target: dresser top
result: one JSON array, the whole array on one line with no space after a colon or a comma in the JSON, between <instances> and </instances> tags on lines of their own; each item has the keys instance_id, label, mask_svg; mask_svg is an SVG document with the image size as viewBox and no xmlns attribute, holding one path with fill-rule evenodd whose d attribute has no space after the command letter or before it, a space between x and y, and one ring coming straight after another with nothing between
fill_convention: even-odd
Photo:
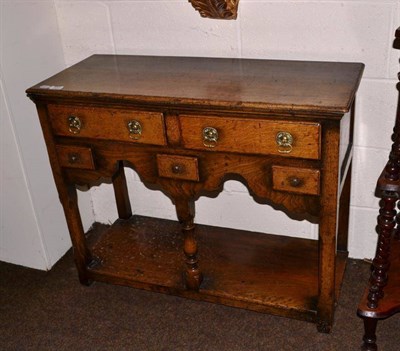
<instances>
[{"instance_id":1,"label":"dresser top","mask_svg":"<svg viewBox=\"0 0 400 351\"><path fill-rule=\"evenodd\" d=\"M209 108L230 109L242 111L260 110L282 112L311 112L334 114L343 114L349 110L360 81L364 65L359 63L318 62L244 59L169 57L115 55L93 55L27 90L28 94L33 98L54 98L126 101L141 104L158 104L169 107L180 106L196 106L200 108Z\"/></svg>"}]
</instances>

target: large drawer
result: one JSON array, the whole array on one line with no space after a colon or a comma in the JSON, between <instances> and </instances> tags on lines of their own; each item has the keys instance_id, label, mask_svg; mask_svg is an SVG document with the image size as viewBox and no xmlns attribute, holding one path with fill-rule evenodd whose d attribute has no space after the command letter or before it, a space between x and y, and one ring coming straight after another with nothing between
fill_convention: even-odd
<instances>
[{"instance_id":1,"label":"large drawer","mask_svg":"<svg viewBox=\"0 0 400 351\"><path fill-rule=\"evenodd\" d=\"M180 120L183 145L187 148L220 151L225 151L246 153L279 155L309 159L320 159L321 129L320 124L307 122L291 122L275 120L249 119L222 117L213 117L181 115Z\"/></svg>"},{"instance_id":2,"label":"large drawer","mask_svg":"<svg viewBox=\"0 0 400 351\"><path fill-rule=\"evenodd\" d=\"M163 114L155 112L135 111L127 109L118 109L94 107L87 107L63 105L57 105L49 104L48 109L52 129L56 135L80 137L131 142L158 145L166 145Z\"/></svg>"}]
</instances>

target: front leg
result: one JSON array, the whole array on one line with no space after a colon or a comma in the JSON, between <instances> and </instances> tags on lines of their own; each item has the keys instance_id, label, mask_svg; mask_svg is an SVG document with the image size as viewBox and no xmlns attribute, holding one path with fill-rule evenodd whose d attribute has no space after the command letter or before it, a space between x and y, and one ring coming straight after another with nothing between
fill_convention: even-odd
<instances>
[{"instance_id":1,"label":"front leg","mask_svg":"<svg viewBox=\"0 0 400 351\"><path fill-rule=\"evenodd\" d=\"M185 281L186 287L190 290L198 291L202 280L202 275L198 266L197 250L198 251L195 235L194 212L194 202L187 198L180 198L175 200L175 203L177 214L179 221L182 225L182 229L184 236L184 250L186 267L185 274Z\"/></svg>"},{"instance_id":2,"label":"front leg","mask_svg":"<svg viewBox=\"0 0 400 351\"><path fill-rule=\"evenodd\" d=\"M66 219L72 243L73 243L73 251L74 259L78 272L80 282L84 285L90 285L91 283L87 276L87 268L92 262L91 254L87 246L78 205L77 192L75 185L66 185L62 188L60 183L58 189L59 189L60 199L63 206Z\"/></svg>"}]
</instances>

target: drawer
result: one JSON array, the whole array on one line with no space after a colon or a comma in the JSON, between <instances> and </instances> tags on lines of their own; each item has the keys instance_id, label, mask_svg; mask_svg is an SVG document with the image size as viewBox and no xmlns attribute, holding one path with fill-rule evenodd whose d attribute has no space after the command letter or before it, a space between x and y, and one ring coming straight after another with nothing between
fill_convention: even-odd
<instances>
[{"instance_id":1,"label":"drawer","mask_svg":"<svg viewBox=\"0 0 400 351\"><path fill-rule=\"evenodd\" d=\"M198 159L195 157L181 156L175 155L157 154L157 161L158 173L160 177L164 177L178 179L195 181L199 181L198 163Z\"/></svg>"},{"instance_id":2,"label":"drawer","mask_svg":"<svg viewBox=\"0 0 400 351\"><path fill-rule=\"evenodd\" d=\"M124 141L156 145L166 145L163 114L155 112L148 112L118 109L114 109L94 107L87 107L60 105L54 105L50 104L48 108L51 125L55 134L61 136L69 136L111 140Z\"/></svg>"},{"instance_id":3,"label":"drawer","mask_svg":"<svg viewBox=\"0 0 400 351\"><path fill-rule=\"evenodd\" d=\"M272 166L273 188L275 190L306 194L313 195L320 195L320 171L315 169L297 168L292 167Z\"/></svg>"},{"instance_id":4,"label":"drawer","mask_svg":"<svg viewBox=\"0 0 400 351\"><path fill-rule=\"evenodd\" d=\"M56 146L59 162L61 167L72 168L86 169L93 170L96 168L95 167L92 155L92 151L90 148L86 147L70 146L58 145Z\"/></svg>"},{"instance_id":5,"label":"drawer","mask_svg":"<svg viewBox=\"0 0 400 351\"><path fill-rule=\"evenodd\" d=\"M180 118L183 145L187 148L220 151L225 151L245 153L281 155L288 157L294 157L310 159L320 159L321 127L318 123L302 122L292 122L272 120L214 117L192 116L181 115Z\"/></svg>"}]
</instances>

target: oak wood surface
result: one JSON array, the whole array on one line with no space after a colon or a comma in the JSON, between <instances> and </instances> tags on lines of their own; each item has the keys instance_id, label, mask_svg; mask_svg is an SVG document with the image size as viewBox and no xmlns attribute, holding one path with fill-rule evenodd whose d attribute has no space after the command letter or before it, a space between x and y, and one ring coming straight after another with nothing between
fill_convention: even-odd
<instances>
[{"instance_id":1,"label":"oak wood surface","mask_svg":"<svg viewBox=\"0 0 400 351\"><path fill-rule=\"evenodd\" d=\"M161 154L157 154L157 164L158 172L159 176L163 177L196 181L199 181L198 159L195 157L179 156L175 155Z\"/></svg>"},{"instance_id":2,"label":"oak wood surface","mask_svg":"<svg viewBox=\"0 0 400 351\"><path fill-rule=\"evenodd\" d=\"M292 167L273 166L272 168L273 176L273 188L277 190L314 195L319 195L320 191L320 171L315 169L296 168Z\"/></svg>"},{"instance_id":3,"label":"oak wood surface","mask_svg":"<svg viewBox=\"0 0 400 351\"><path fill-rule=\"evenodd\" d=\"M163 115L160 113L137 111L124 109L93 108L79 106L59 105L49 105L48 108L50 115L51 124L56 135L71 136L71 132L69 130L67 121L69 116L74 116L79 118L82 124L80 131L73 136L77 137L82 137L111 140L118 140L136 143L141 143L159 145L165 145L166 141ZM142 134L135 139L131 139L128 127L128 122L133 120L139 122L142 128Z\"/></svg>"},{"instance_id":4,"label":"oak wood surface","mask_svg":"<svg viewBox=\"0 0 400 351\"><path fill-rule=\"evenodd\" d=\"M62 98L90 98L104 101L110 99L128 102L145 102L153 104L164 104L172 108L177 104L213 108L230 108L234 110L247 110L262 109L263 111L314 112L339 114L338 119L349 110L359 84L364 66L360 63L315 62L233 59L139 56L109 55L93 55L87 59L36 85L27 91L31 95ZM64 87L60 90L44 89L40 86Z\"/></svg>"},{"instance_id":5,"label":"oak wood surface","mask_svg":"<svg viewBox=\"0 0 400 351\"><path fill-rule=\"evenodd\" d=\"M125 176L124 166L123 161L119 161L117 167L117 171L113 174L112 180L118 215L120 219L129 219L132 215L132 211L129 197L127 184Z\"/></svg>"},{"instance_id":6,"label":"oak wood surface","mask_svg":"<svg viewBox=\"0 0 400 351\"><path fill-rule=\"evenodd\" d=\"M225 118L181 115L179 118L181 125L183 147L197 149L204 149L202 130L206 127L213 127L218 130L219 138L214 147L209 151L225 151L246 153L271 154L279 155L289 157L297 157L313 159L319 159L320 155L320 143L321 137L319 124L302 122L292 123L283 121L229 118ZM293 138L293 145L290 153L282 153L276 142L276 135L280 132L286 132L291 134Z\"/></svg>"},{"instance_id":7,"label":"oak wood surface","mask_svg":"<svg viewBox=\"0 0 400 351\"><path fill-rule=\"evenodd\" d=\"M95 167L91 148L87 147L76 146L70 145L72 146L57 145L57 153L59 158L59 162L61 167L75 168L90 169L94 171Z\"/></svg>"},{"instance_id":8,"label":"oak wood surface","mask_svg":"<svg viewBox=\"0 0 400 351\"><path fill-rule=\"evenodd\" d=\"M265 312L312 321L316 321L316 310L318 295L318 242L314 240L283 237L255 232L251 233L239 230L197 225L197 238L200 249L199 256L199 264L204 275L204 280L198 293L188 292L185 288L182 278L183 263L181 249L184 242L178 222L134 215L129 221L117 221L98 238L93 249L97 264L90 268L89 275L96 279L105 280L99 276L104 275L118 284L125 285L198 299ZM337 275L341 277L344 271L346 255L339 255L339 261Z\"/></svg>"},{"instance_id":9,"label":"oak wood surface","mask_svg":"<svg viewBox=\"0 0 400 351\"><path fill-rule=\"evenodd\" d=\"M275 204L279 209L286 208L292 213L307 214L318 216L320 209L320 200L317 196L305 195L274 190L272 186L272 165L279 165L283 167L314 168L320 167L320 163L312 160L291 159L271 156L249 155L245 154L198 151L148 146L144 150L143 146L124 143L109 143L105 141L96 140L95 144L92 140L80 140L80 145L91 145L93 154L95 154L97 170L88 172L84 170L64 169L64 175L68 182L73 184L88 185L95 184L99 181L109 181L115 172L117 163L123 158L126 166L135 170L144 184L151 188L155 187L170 196L186 193L195 198L206 195L214 195L222 191L224 182L230 179L238 180L244 183L255 200L261 203ZM199 166L199 176L200 182L177 180L159 177L157 165L157 154L190 157L197 157ZM72 138L64 139L58 141L65 145L75 145L76 141Z\"/></svg>"}]
</instances>

